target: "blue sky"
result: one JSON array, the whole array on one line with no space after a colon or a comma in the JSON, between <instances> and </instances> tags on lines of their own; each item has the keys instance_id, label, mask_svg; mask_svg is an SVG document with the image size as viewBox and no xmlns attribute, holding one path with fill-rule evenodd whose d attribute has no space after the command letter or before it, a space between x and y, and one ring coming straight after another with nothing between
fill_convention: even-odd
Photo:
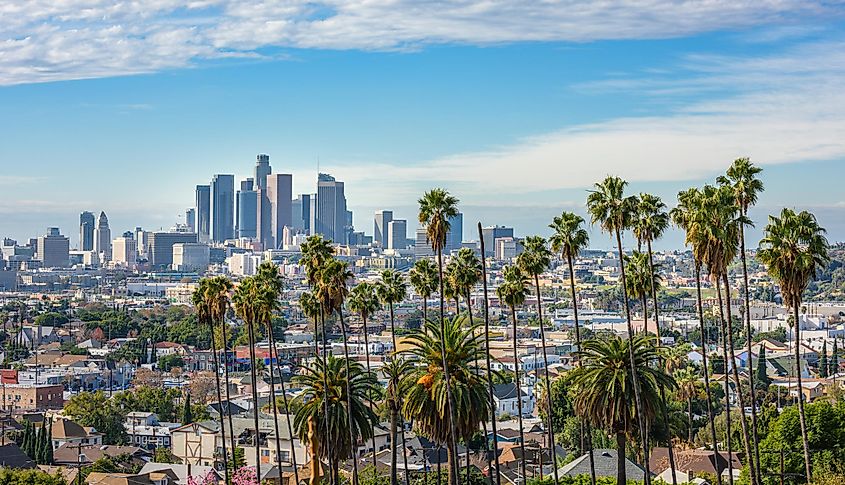
<instances>
[{"instance_id":1,"label":"blue sky","mask_svg":"<svg viewBox=\"0 0 845 485\"><path fill-rule=\"evenodd\" d=\"M154 229L171 226L193 201L193 186L220 172L249 176L257 153L269 153L274 171L293 173L296 192L313 192L316 165L347 182L347 195L358 228L371 233L373 210L394 208L398 216L414 219L415 199L427 188L444 185L461 198L468 240L475 221L513 225L519 234L545 233L549 219L564 209L582 211L589 185L612 173L629 179L632 192L649 191L663 196L670 207L678 190L710 181L736 157L749 156L764 168L766 190L754 215L762 228L766 215L786 206L814 210L833 240L845 240L845 200L841 188L845 167L845 8L837 2L627 2L620 5L547 2L528 7L509 2L289 2L281 3L159 0L143 6L94 0L6 2L0 8L0 193L0 234L22 239L43 233L48 225L57 225L76 242L78 212L106 210L115 233L139 226ZM662 247L679 247L679 234L669 234ZM609 240L595 233L594 246L609 247Z\"/></svg>"}]
</instances>

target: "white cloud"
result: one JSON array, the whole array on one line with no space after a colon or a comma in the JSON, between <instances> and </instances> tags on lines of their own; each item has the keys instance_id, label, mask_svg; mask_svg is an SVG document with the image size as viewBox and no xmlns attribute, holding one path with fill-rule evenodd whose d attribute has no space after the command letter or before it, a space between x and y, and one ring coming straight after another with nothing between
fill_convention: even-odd
<instances>
[{"instance_id":1,"label":"white cloud","mask_svg":"<svg viewBox=\"0 0 845 485\"><path fill-rule=\"evenodd\" d=\"M709 31L773 24L788 24L797 17L831 15L837 8L823 1L747 0L674 1L641 0L629 2L561 0L526 2L498 0L470 1L399 0L367 1L342 0L269 2L262 0L134 0L118 2L102 0L13 0L0 3L0 85L134 74L188 66L202 59L237 56L256 56L259 49L268 47L385 50L412 49L431 44L446 43L487 44L527 41L565 41L582 42L606 39L669 38Z\"/></svg>"}]
</instances>

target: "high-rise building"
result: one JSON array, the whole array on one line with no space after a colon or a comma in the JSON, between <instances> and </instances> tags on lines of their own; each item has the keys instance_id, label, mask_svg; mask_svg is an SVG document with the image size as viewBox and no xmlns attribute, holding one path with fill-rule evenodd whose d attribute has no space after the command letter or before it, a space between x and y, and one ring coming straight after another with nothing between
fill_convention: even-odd
<instances>
[{"instance_id":1,"label":"high-rise building","mask_svg":"<svg viewBox=\"0 0 845 485\"><path fill-rule=\"evenodd\" d=\"M407 242L407 220L403 219L392 219L387 225L386 249L405 249Z\"/></svg>"},{"instance_id":2,"label":"high-rise building","mask_svg":"<svg viewBox=\"0 0 845 485\"><path fill-rule=\"evenodd\" d=\"M427 236L426 229L425 227L420 227L416 229L414 243L415 241L414 253L417 258L434 256L434 254Z\"/></svg>"},{"instance_id":3,"label":"high-rise building","mask_svg":"<svg viewBox=\"0 0 845 485\"><path fill-rule=\"evenodd\" d=\"M496 246L496 240L502 238L514 238L514 232L513 228L501 226L491 226L482 228L482 236L484 241L485 251L485 256L495 256Z\"/></svg>"},{"instance_id":4,"label":"high-rise building","mask_svg":"<svg viewBox=\"0 0 845 485\"><path fill-rule=\"evenodd\" d=\"M387 210L380 210L375 212L374 225L373 242L387 248L388 238L388 225L393 219L393 211Z\"/></svg>"},{"instance_id":5,"label":"high-rise building","mask_svg":"<svg viewBox=\"0 0 845 485\"><path fill-rule=\"evenodd\" d=\"M266 187L266 177L272 173L272 169L269 162L269 155L263 154L259 154L257 157L257 163L255 168L254 185L254 189L257 190L262 189Z\"/></svg>"},{"instance_id":6,"label":"high-rise building","mask_svg":"<svg viewBox=\"0 0 845 485\"><path fill-rule=\"evenodd\" d=\"M291 208L292 212L292 222L293 228L306 234L310 233L311 211L311 204L312 196L309 194L300 194L297 198L292 200L292 204Z\"/></svg>"},{"instance_id":7,"label":"high-rise building","mask_svg":"<svg viewBox=\"0 0 845 485\"><path fill-rule=\"evenodd\" d=\"M495 239L495 259L500 260L510 260L516 258L523 250L522 242L512 237L503 237Z\"/></svg>"},{"instance_id":8,"label":"high-rise building","mask_svg":"<svg viewBox=\"0 0 845 485\"><path fill-rule=\"evenodd\" d=\"M463 218L463 213L458 213L457 215L448 219L450 227L447 236L446 244L444 249L448 252L449 251L460 249L462 244Z\"/></svg>"},{"instance_id":9,"label":"high-rise building","mask_svg":"<svg viewBox=\"0 0 845 485\"><path fill-rule=\"evenodd\" d=\"M127 266L131 266L135 264L137 260L137 242L131 232L129 233L125 233L120 237L114 239L112 244L113 252L113 262L116 263Z\"/></svg>"},{"instance_id":10,"label":"high-rise building","mask_svg":"<svg viewBox=\"0 0 845 485\"><path fill-rule=\"evenodd\" d=\"M316 224L314 228L314 233L323 235L323 237L338 244L346 244L349 230L349 217L344 190L344 183L336 181L330 174L318 173Z\"/></svg>"},{"instance_id":11,"label":"high-rise building","mask_svg":"<svg viewBox=\"0 0 845 485\"><path fill-rule=\"evenodd\" d=\"M94 247L95 216L92 212L85 211L80 214L80 228L79 250L84 251L92 251Z\"/></svg>"},{"instance_id":12,"label":"high-rise building","mask_svg":"<svg viewBox=\"0 0 845 485\"><path fill-rule=\"evenodd\" d=\"M97 224L94 235L94 246L93 250L99 253L101 262L111 261L111 234L107 216L102 210L97 220Z\"/></svg>"},{"instance_id":13,"label":"high-rise building","mask_svg":"<svg viewBox=\"0 0 845 485\"><path fill-rule=\"evenodd\" d=\"M148 259L149 237L150 233L148 231L144 231L141 227L136 227L134 232L134 236L136 241L136 247L138 255L138 260Z\"/></svg>"},{"instance_id":14,"label":"high-rise building","mask_svg":"<svg viewBox=\"0 0 845 485\"><path fill-rule=\"evenodd\" d=\"M200 242L208 242L210 238L210 222L211 218L210 211L210 185L196 185L196 213L197 217L196 222L196 229Z\"/></svg>"},{"instance_id":15,"label":"high-rise building","mask_svg":"<svg viewBox=\"0 0 845 485\"><path fill-rule=\"evenodd\" d=\"M186 226L190 232L196 232L196 211L194 207L187 209L185 214Z\"/></svg>"},{"instance_id":16,"label":"high-rise building","mask_svg":"<svg viewBox=\"0 0 845 485\"><path fill-rule=\"evenodd\" d=\"M179 232L153 232L149 234L149 240L148 259L151 266L155 268L169 267L173 262L173 246L178 243L197 243L197 234L193 233Z\"/></svg>"},{"instance_id":17,"label":"high-rise building","mask_svg":"<svg viewBox=\"0 0 845 485\"><path fill-rule=\"evenodd\" d=\"M222 242L228 239L234 239L234 175L228 174L215 174L210 185L211 204L210 208L211 220L211 240L215 242Z\"/></svg>"},{"instance_id":18,"label":"high-rise building","mask_svg":"<svg viewBox=\"0 0 845 485\"><path fill-rule=\"evenodd\" d=\"M204 272L208 267L210 259L210 250L208 244L198 243L174 243L172 251L172 268L176 271L189 271Z\"/></svg>"},{"instance_id":19,"label":"high-rise building","mask_svg":"<svg viewBox=\"0 0 845 485\"><path fill-rule=\"evenodd\" d=\"M241 186L236 198L236 225L239 238L256 238L258 212L257 211L258 194L254 189L253 178L248 178L241 182Z\"/></svg>"},{"instance_id":20,"label":"high-rise building","mask_svg":"<svg viewBox=\"0 0 845 485\"><path fill-rule=\"evenodd\" d=\"M69 255L69 239L59 233L59 229L54 227L50 227L47 234L37 238L36 250L37 260L41 261L43 267L68 267L70 258Z\"/></svg>"},{"instance_id":21,"label":"high-rise building","mask_svg":"<svg viewBox=\"0 0 845 485\"><path fill-rule=\"evenodd\" d=\"M292 226L292 174L272 174L267 177L266 186L267 199L270 207L270 236L265 244L265 249L274 248L280 248L283 242L284 228Z\"/></svg>"}]
</instances>

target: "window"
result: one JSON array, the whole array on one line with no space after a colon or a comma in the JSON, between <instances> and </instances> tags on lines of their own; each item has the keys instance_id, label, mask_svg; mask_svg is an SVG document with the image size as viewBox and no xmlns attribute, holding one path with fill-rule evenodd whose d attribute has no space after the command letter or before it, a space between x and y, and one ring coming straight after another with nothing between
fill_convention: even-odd
<instances>
[{"instance_id":1,"label":"window","mask_svg":"<svg viewBox=\"0 0 845 485\"><path fill-rule=\"evenodd\" d=\"M270 453L269 450L261 450L261 456L269 456Z\"/></svg>"}]
</instances>

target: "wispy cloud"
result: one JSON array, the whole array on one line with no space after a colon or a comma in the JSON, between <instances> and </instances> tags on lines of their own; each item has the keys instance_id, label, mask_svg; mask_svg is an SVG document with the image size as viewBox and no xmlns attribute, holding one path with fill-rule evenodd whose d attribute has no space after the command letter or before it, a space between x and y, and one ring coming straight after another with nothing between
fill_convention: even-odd
<instances>
[{"instance_id":1,"label":"wispy cloud","mask_svg":"<svg viewBox=\"0 0 845 485\"><path fill-rule=\"evenodd\" d=\"M796 18L836 15L837 7L821 0L749 0L586 2L575 0L547 0L539 2L454 0L450 1L420 0L359 1L341 0L270 2L259 0L153 0L142 2L116 2L104 0L14 0L0 3L0 85L145 73L194 65L198 60L228 57L258 57L258 50L269 47L294 48L387 50L416 49L430 44L457 43L481 45L525 41L563 41L582 42L606 39L670 38L710 31L773 24L788 24Z\"/></svg>"}]
</instances>

